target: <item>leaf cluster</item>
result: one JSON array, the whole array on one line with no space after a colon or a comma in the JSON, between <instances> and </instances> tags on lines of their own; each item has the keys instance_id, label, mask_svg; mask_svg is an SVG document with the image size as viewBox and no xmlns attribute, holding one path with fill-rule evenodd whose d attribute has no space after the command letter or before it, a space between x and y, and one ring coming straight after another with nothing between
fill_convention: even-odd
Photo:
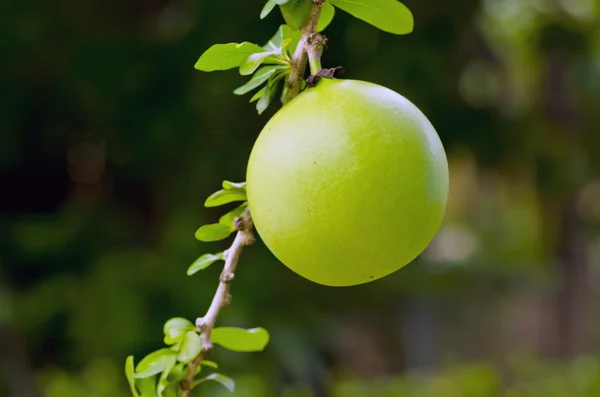
<instances>
[{"instance_id":1,"label":"leaf cluster","mask_svg":"<svg viewBox=\"0 0 600 397\"><path fill-rule=\"evenodd\" d=\"M237 95L244 95L256 90L249 102L256 102L257 113L262 114L278 96L282 104L287 92L286 80L291 71L291 59L298 45L301 35L300 29L306 20L312 6L312 0L268 0L260 13L261 20L266 17L278 6L286 23L282 25L268 42L262 46L246 41L239 43L215 44L203 53L195 65L196 69L207 72L238 68L240 75L251 76L247 82L233 91ZM364 21L383 31L395 34L407 34L412 32L414 24L412 14L406 6L395 0L326 0L322 6L317 28L319 32L325 30L335 17L335 8L340 9L359 19Z\"/></svg>"},{"instance_id":2,"label":"leaf cluster","mask_svg":"<svg viewBox=\"0 0 600 397\"><path fill-rule=\"evenodd\" d=\"M180 382L185 382L189 371L189 367L202 351L202 340L194 324L185 318L177 317L167 321L163 327L165 347L146 355L135 365L133 356L129 356L126 361L125 371L133 397L178 397ZM263 328L246 329L229 327L217 327L211 331L211 342L232 351L241 352L255 352L264 350L269 341L269 333ZM212 381L220 383L230 391L234 390L235 384L233 380L227 376L217 372L218 364L208 360L201 360L197 366L194 380L188 387L192 389L207 381ZM205 375L205 369L212 372Z\"/></svg>"}]
</instances>

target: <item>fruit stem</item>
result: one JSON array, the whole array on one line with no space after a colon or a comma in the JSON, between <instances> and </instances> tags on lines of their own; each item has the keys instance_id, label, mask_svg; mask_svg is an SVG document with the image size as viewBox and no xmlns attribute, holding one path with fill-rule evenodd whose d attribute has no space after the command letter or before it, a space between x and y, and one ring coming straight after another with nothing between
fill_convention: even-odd
<instances>
[{"instance_id":1,"label":"fruit stem","mask_svg":"<svg viewBox=\"0 0 600 397\"><path fill-rule=\"evenodd\" d=\"M307 41L306 49L310 70L311 75L316 75L322 69L321 62L321 58L327 39L319 33L314 33L310 35Z\"/></svg>"},{"instance_id":2,"label":"fruit stem","mask_svg":"<svg viewBox=\"0 0 600 397\"><path fill-rule=\"evenodd\" d=\"M284 99L284 104L288 102L300 93L308 59L307 51L309 38L315 34L317 30L317 26L321 10L324 0L312 0L313 4L310 11L307 19L301 29L301 36L295 51L290 62L291 66L291 71L287 83L288 90Z\"/></svg>"}]
</instances>

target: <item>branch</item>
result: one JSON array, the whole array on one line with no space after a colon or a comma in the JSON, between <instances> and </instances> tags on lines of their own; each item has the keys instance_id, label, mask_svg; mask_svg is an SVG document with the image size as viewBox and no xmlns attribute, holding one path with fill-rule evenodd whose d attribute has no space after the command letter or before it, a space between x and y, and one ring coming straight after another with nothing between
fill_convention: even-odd
<instances>
[{"instance_id":1,"label":"branch","mask_svg":"<svg viewBox=\"0 0 600 397\"><path fill-rule=\"evenodd\" d=\"M196 320L196 326L200 334L202 342L202 351L190 365L186 379L180 383L180 388L183 390L182 397L189 397L191 388L196 372L198 366L202 360L211 354L213 347L210 337L211 333L221 309L226 306L231 302L230 285L234 277L234 273L238 264L243 248L254 243L255 239L252 232L253 224L248 208L241 217L235 219L234 226L238 231L234 240L231 246L226 252L226 258L223 270L220 276L220 281L217 289L210 306L205 316L201 317Z\"/></svg>"},{"instance_id":2,"label":"branch","mask_svg":"<svg viewBox=\"0 0 600 397\"><path fill-rule=\"evenodd\" d=\"M180 382L180 387L183 392L181 397L189 397L194 378L200 362L211 354L213 347L210 337L211 333L221 309L231 303L230 285L242 251L245 246L250 245L255 241L252 231L253 224L249 209L247 209L242 217L236 218L235 227L238 231L232 245L226 252L226 259L223 271L220 276L220 282L211 304L205 316L196 319L196 325L202 341L202 348L201 352L190 365L186 379ZM291 60L291 71L288 81L288 91L284 99L284 103L288 102L299 94L302 88L303 79L307 64L310 58L311 73L316 74L320 69L320 58L326 39L318 33L316 29L324 0L312 0L313 4L308 17L301 29L301 37Z\"/></svg>"},{"instance_id":3,"label":"branch","mask_svg":"<svg viewBox=\"0 0 600 397\"><path fill-rule=\"evenodd\" d=\"M308 50L311 41L317 34L317 26L321 10L324 0L312 0L313 4L308 17L301 29L301 37L291 60L291 65L292 69L287 83L288 87L287 93L284 99L284 103L288 102L299 94L302 88L302 83L308 60Z\"/></svg>"}]
</instances>

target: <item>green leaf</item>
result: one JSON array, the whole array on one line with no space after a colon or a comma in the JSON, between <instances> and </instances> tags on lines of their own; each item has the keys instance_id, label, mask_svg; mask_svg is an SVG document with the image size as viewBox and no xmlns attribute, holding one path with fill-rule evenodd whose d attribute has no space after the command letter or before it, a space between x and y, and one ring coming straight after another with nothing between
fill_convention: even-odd
<instances>
[{"instance_id":1,"label":"green leaf","mask_svg":"<svg viewBox=\"0 0 600 397\"><path fill-rule=\"evenodd\" d=\"M225 387L231 392L233 392L235 388L235 382L229 377L222 374L217 373L213 373L205 377L196 381L192 384L192 388L206 381L212 380L222 384Z\"/></svg>"},{"instance_id":2,"label":"green leaf","mask_svg":"<svg viewBox=\"0 0 600 397\"><path fill-rule=\"evenodd\" d=\"M188 331L185 335L182 341L181 349L178 356L178 361L185 363L189 363L193 361L200 353L202 349L202 343L200 335L194 331Z\"/></svg>"},{"instance_id":3,"label":"green leaf","mask_svg":"<svg viewBox=\"0 0 600 397\"><path fill-rule=\"evenodd\" d=\"M307 18L309 14L312 4L312 0L291 0L285 4L281 5L280 8L282 15L287 24L294 30L299 29L303 25Z\"/></svg>"},{"instance_id":4,"label":"green leaf","mask_svg":"<svg viewBox=\"0 0 600 397\"><path fill-rule=\"evenodd\" d=\"M171 371L177 363L177 356L171 356L165 360L165 365L160 378L158 382L156 392L158 397L162 397L165 390L169 385L168 376Z\"/></svg>"},{"instance_id":5,"label":"green leaf","mask_svg":"<svg viewBox=\"0 0 600 397\"><path fill-rule=\"evenodd\" d=\"M156 376L152 376L136 380L136 385L140 391L141 397L156 397Z\"/></svg>"},{"instance_id":6,"label":"green leaf","mask_svg":"<svg viewBox=\"0 0 600 397\"><path fill-rule=\"evenodd\" d=\"M273 66L265 66L257 70L251 79L245 84L237 88L237 89L232 92L237 95L243 95L249 92L258 87L264 83L274 74L279 70L286 68L284 65L275 65Z\"/></svg>"},{"instance_id":7,"label":"green leaf","mask_svg":"<svg viewBox=\"0 0 600 397\"><path fill-rule=\"evenodd\" d=\"M224 225L230 226L233 225L234 219L243 215L244 212L247 207L247 203L245 203L224 215L220 217L219 222L220 223Z\"/></svg>"},{"instance_id":8,"label":"green leaf","mask_svg":"<svg viewBox=\"0 0 600 397\"><path fill-rule=\"evenodd\" d=\"M347 12L353 16L366 22L374 26L383 31L395 34L407 34L413 31L414 23L412 14L406 6L396 0L327 0L333 5Z\"/></svg>"},{"instance_id":9,"label":"green leaf","mask_svg":"<svg viewBox=\"0 0 600 397\"><path fill-rule=\"evenodd\" d=\"M277 4L276 0L268 0L264 7L263 8L260 14L260 19L264 19L275 7Z\"/></svg>"},{"instance_id":10,"label":"green leaf","mask_svg":"<svg viewBox=\"0 0 600 397\"><path fill-rule=\"evenodd\" d=\"M223 252L216 254L205 254L201 256L189 267L187 271L187 275L190 276L196 273L201 270L205 269L215 262L219 260L224 260Z\"/></svg>"},{"instance_id":11,"label":"green leaf","mask_svg":"<svg viewBox=\"0 0 600 397\"><path fill-rule=\"evenodd\" d=\"M264 350L269 341L269 334L267 330L263 328L246 329L230 327L220 327L212 329L211 340L214 343L233 351L242 352L254 352Z\"/></svg>"},{"instance_id":12,"label":"green leaf","mask_svg":"<svg viewBox=\"0 0 600 397\"><path fill-rule=\"evenodd\" d=\"M292 54L294 53L301 37L301 32L298 30L294 30L296 31L293 31L290 37L292 41L291 42L287 47L288 51Z\"/></svg>"},{"instance_id":13,"label":"green leaf","mask_svg":"<svg viewBox=\"0 0 600 397\"><path fill-rule=\"evenodd\" d=\"M196 63L195 68L202 71L209 72L219 70L225 70L239 67L243 61L253 54L263 52L263 48L255 44L248 42L239 43L216 44L212 46L204 52Z\"/></svg>"},{"instance_id":14,"label":"green leaf","mask_svg":"<svg viewBox=\"0 0 600 397\"><path fill-rule=\"evenodd\" d=\"M262 114L268 107L272 101L274 95L278 88L278 83L280 79L276 78L277 79L271 79L265 88L265 91L256 104L256 108L259 114Z\"/></svg>"},{"instance_id":15,"label":"green leaf","mask_svg":"<svg viewBox=\"0 0 600 397\"><path fill-rule=\"evenodd\" d=\"M287 25L280 25L277 31L264 47L268 51L278 51L282 48L282 44L284 40L292 37L293 30Z\"/></svg>"},{"instance_id":16,"label":"green leaf","mask_svg":"<svg viewBox=\"0 0 600 397\"><path fill-rule=\"evenodd\" d=\"M218 223L213 224L205 225L196 230L195 237L198 241L207 242L219 241L224 239L228 237L234 230L232 226L229 226Z\"/></svg>"},{"instance_id":17,"label":"green leaf","mask_svg":"<svg viewBox=\"0 0 600 397\"><path fill-rule=\"evenodd\" d=\"M264 94L266 90L266 86L260 90L255 93L251 98L249 102L251 103L260 99Z\"/></svg>"},{"instance_id":18,"label":"green leaf","mask_svg":"<svg viewBox=\"0 0 600 397\"><path fill-rule=\"evenodd\" d=\"M247 199L246 193L245 189L239 188L231 188L217 191L209 196L204 203L205 207L214 207L224 205L232 202L239 201L246 201Z\"/></svg>"},{"instance_id":19,"label":"green leaf","mask_svg":"<svg viewBox=\"0 0 600 397\"><path fill-rule=\"evenodd\" d=\"M170 382L178 382L183 379L187 376L187 368L185 364L183 363L177 363L170 372L168 376L167 375L167 380Z\"/></svg>"},{"instance_id":20,"label":"green leaf","mask_svg":"<svg viewBox=\"0 0 600 397\"><path fill-rule=\"evenodd\" d=\"M169 357L176 355L177 353L172 350L167 348L163 348L149 354L140 361L136 367L134 377L137 378L144 378L149 377L162 372Z\"/></svg>"},{"instance_id":21,"label":"green leaf","mask_svg":"<svg viewBox=\"0 0 600 397\"><path fill-rule=\"evenodd\" d=\"M264 19L268 14L270 14L276 5L281 5L286 3L290 1L291 0L268 0L264 7L263 8L260 15L260 19Z\"/></svg>"},{"instance_id":22,"label":"green leaf","mask_svg":"<svg viewBox=\"0 0 600 397\"><path fill-rule=\"evenodd\" d=\"M329 2L325 2L322 6L317 26L317 31L320 32L324 30L332 21L335 15L335 9Z\"/></svg>"},{"instance_id":23,"label":"green leaf","mask_svg":"<svg viewBox=\"0 0 600 397\"><path fill-rule=\"evenodd\" d=\"M276 55L280 53L280 51L275 50L273 51L265 51L260 53L256 53L252 54L244 60L241 64L239 68L239 73L242 75L249 75L255 72L258 67L267 60L270 56Z\"/></svg>"},{"instance_id":24,"label":"green leaf","mask_svg":"<svg viewBox=\"0 0 600 397\"><path fill-rule=\"evenodd\" d=\"M233 182L225 180L222 183L222 185L223 189L227 190L234 189L244 189L245 191L246 186L246 182Z\"/></svg>"},{"instance_id":25,"label":"green leaf","mask_svg":"<svg viewBox=\"0 0 600 397\"><path fill-rule=\"evenodd\" d=\"M134 357L132 356L128 356L126 360L125 367L125 371L126 377L128 381L132 395L135 397L140 397L135 385L134 372Z\"/></svg>"},{"instance_id":26,"label":"green leaf","mask_svg":"<svg viewBox=\"0 0 600 397\"><path fill-rule=\"evenodd\" d=\"M218 364L212 361L208 360L202 360L200 363L201 365L214 368L214 369L218 369Z\"/></svg>"},{"instance_id":27,"label":"green leaf","mask_svg":"<svg viewBox=\"0 0 600 397\"><path fill-rule=\"evenodd\" d=\"M165 344L171 344L176 343L180 341L185 333L191 330L195 330L196 326L188 320L184 318L176 317L168 320L164 325L163 330L165 337Z\"/></svg>"}]
</instances>

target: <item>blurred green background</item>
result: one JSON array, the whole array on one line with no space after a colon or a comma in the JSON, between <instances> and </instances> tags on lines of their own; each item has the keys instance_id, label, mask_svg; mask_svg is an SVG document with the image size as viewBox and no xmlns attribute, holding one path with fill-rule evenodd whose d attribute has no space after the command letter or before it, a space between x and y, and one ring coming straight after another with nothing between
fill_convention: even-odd
<instances>
[{"instance_id":1,"label":"blurred green background","mask_svg":"<svg viewBox=\"0 0 600 397\"><path fill-rule=\"evenodd\" d=\"M600 0L405 0L416 20L415 32L405 37L386 34L340 11L326 32L330 45L323 58L325 67L345 65L347 78L370 80L400 92L420 107L436 127L448 152L451 171L451 195L444 224L434 242L416 262L382 280L352 288L329 288L310 283L283 267L260 243L245 251L233 285L233 304L218 318L221 325L268 328L273 339L264 353L243 354L217 350L214 355L224 373L236 379L239 397L413 397L600 397L600 133ZM247 97L233 96L232 91L246 80L234 71L206 74L192 69L199 55L212 44L245 41L265 43L283 21L277 13L259 21L263 1L150 0L58 1L22 0L0 5L0 165L1 169L0 308L0 396L129 396L122 368L127 354L138 359L162 346L162 324L170 317L181 316L192 319L204 313L217 286L218 265L190 278L184 272L200 254L224 248L226 243L203 244L193 239L197 226L217 220L223 209L204 209L202 201L226 179L241 182L252 143L275 108L259 117ZM201 385L196 396L230 395L216 385Z\"/></svg>"}]
</instances>

